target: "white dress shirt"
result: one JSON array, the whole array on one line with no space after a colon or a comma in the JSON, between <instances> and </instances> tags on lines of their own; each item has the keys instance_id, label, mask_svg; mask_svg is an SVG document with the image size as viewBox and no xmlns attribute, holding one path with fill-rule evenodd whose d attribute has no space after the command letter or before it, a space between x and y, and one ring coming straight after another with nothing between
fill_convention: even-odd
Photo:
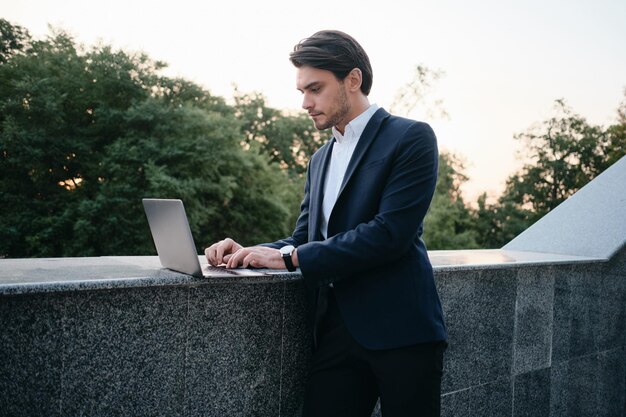
<instances>
[{"instance_id":1,"label":"white dress shirt","mask_svg":"<svg viewBox=\"0 0 626 417\"><path fill-rule=\"evenodd\" d=\"M328 226L328 222L333 208L337 199L339 191L349 163L361 135L370 119L378 109L377 104L372 104L362 113L347 124L343 135L333 126L332 131L335 140L332 150L331 158L325 178L324 189L324 194L322 208L323 213L321 225L321 232L324 238L327 238Z\"/></svg>"}]
</instances>

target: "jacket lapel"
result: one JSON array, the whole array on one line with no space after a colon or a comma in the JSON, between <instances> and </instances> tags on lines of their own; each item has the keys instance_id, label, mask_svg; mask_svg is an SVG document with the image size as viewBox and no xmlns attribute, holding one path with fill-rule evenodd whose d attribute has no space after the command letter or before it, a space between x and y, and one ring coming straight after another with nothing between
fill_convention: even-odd
<instances>
[{"instance_id":1,"label":"jacket lapel","mask_svg":"<svg viewBox=\"0 0 626 417\"><path fill-rule=\"evenodd\" d=\"M367 151L374 140L384 120L389 117L389 113L382 108L379 108L374 114L366 126L361 136L350 160L344 176L340 190L337 197L337 202L340 199L343 191L350 180Z\"/></svg>"},{"instance_id":2,"label":"jacket lapel","mask_svg":"<svg viewBox=\"0 0 626 417\"><path fill-rule=\"evenodd\" d=\"M335 142L335 138L331 138L327 146L324 147L320 156L320 165L318 169L312 173L312 177L310 187L309 220L310 218L309 233L309 241L314 241L321 240L322 238L320 230L320 217L322 210L324 183L332 153L333 146Z\"/></svg>"}]
</instances>

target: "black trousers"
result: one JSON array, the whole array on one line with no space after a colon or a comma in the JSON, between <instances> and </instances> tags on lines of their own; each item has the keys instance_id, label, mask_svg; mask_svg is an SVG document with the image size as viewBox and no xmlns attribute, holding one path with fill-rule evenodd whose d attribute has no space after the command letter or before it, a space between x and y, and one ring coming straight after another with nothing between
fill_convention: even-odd
<instances>
[{"instance_id":1,"label":"black trousers","mask_svg":"<svg viewBox=\"0 0 626 417\"><path fill-rule=\"evenodd\" d=\"M313 354L306 385L303 412L303 417L370 417L379 396L383 417L411 416L416 417L440 417L440 403L441 381L443 369L443 354L447 345L445 341L421 344L388 350L369 350L362 347L353 339L344 325L333 295L330 290L328 301L328 309L321 323L318 335L318 345Z\"/></svg>"}]
</instances>

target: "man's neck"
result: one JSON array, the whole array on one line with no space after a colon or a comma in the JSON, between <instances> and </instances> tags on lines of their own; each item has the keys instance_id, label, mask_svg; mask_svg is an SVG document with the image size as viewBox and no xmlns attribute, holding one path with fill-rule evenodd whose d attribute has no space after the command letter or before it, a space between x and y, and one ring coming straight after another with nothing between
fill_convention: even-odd
<instances>
[{"instance_id":1,"label":"man's neck","mask_svg":"<svg viewBox=\"0 0 626 417\"><path fill-rule=\"evenodd\" d=\"M344 122L340 125L336 125L335 128L343 135L345 131L346 126L353 120L360 115L370 107L369 100L367 96L361 96L352 107L350 113L345 117Z\"/></svg>"}]
</instances>

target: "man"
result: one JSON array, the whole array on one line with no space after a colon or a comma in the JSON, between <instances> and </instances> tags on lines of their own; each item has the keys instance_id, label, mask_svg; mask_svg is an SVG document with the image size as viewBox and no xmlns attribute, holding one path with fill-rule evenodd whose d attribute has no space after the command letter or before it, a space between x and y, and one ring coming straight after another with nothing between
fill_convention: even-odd
<instances>
[{"instance_id":1,"label":"man","mask_svg":"<svg viewBox=\"0 0 626 417\"><path fill-rule=\"evenodd\" d=\"M437 151L435 134L427 124L392 116L383 109L369 103L368 96L372 83L372 71L367 54L353 38L339 31L321 31L297 44L289 58L297 70L296 88L303 94L302 108L306 109L318 130L332 128L333 138L316 152L310 160L301 212L292 236L276 242L245 248L229 238L212 245L205 252L212 265L224 264L228 267L300 268L308 292L314 343L314 350L305 390L303 416L370 416L379 396L383 416L439 416L442 365L447 336L442 312L425 246L421 238L422 224L434 192L437 173Z\"/></svg>"}]
</instances>

